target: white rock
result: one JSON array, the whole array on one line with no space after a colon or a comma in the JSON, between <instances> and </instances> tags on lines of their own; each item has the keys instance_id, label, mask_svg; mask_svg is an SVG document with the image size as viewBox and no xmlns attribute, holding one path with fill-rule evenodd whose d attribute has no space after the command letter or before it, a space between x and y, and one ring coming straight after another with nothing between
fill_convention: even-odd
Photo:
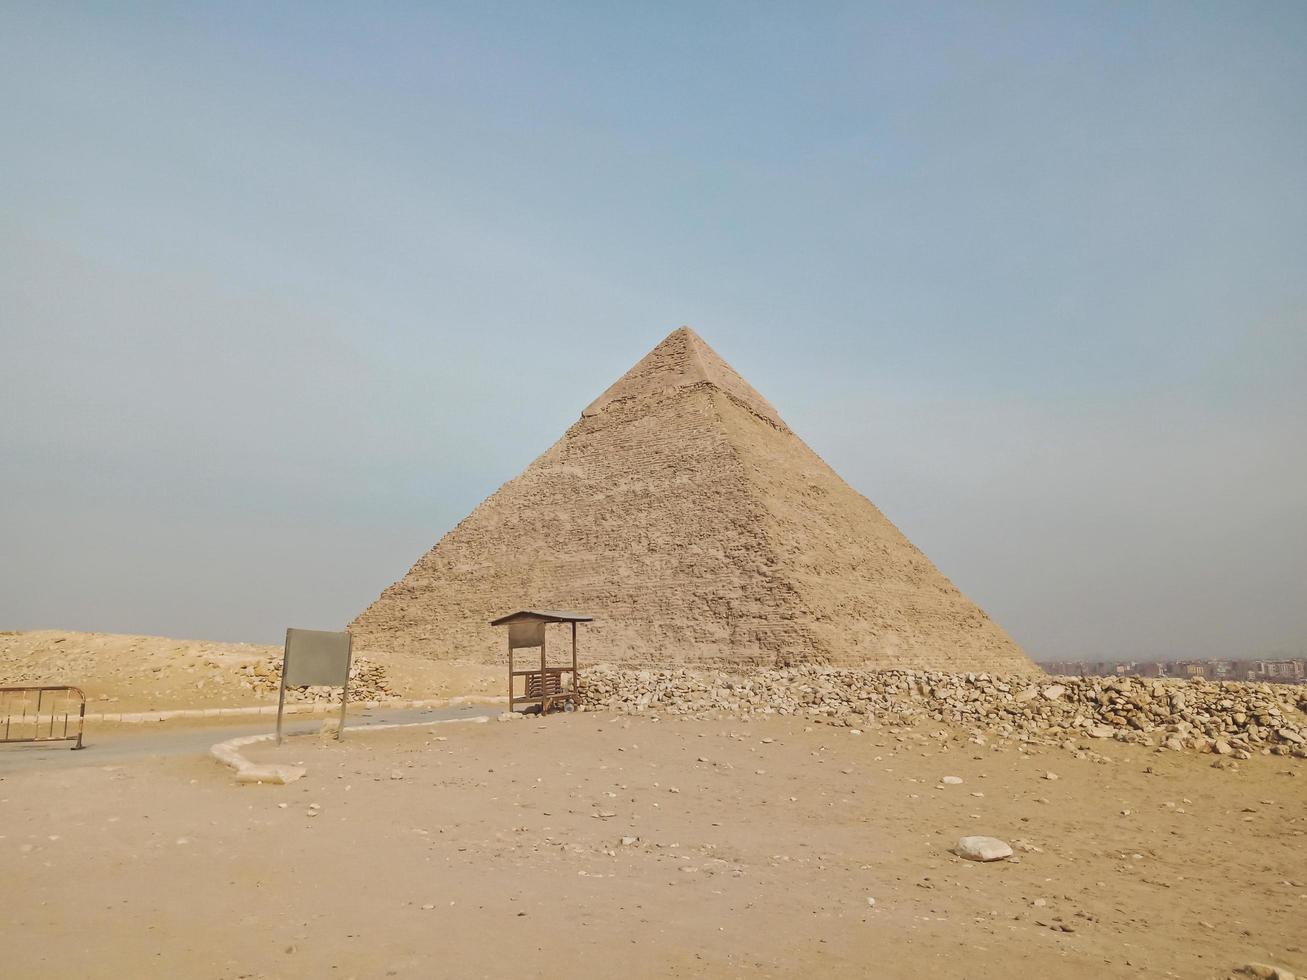
<instances>
[{"instance_id":1,"label":"white rock","mask_svg":"<svg viewBox=\"0 0 1307 980\"><path fill-rule=\"evenodd\" d=\"M963 783L963 778L951 775L947 775L941 778L941 782L948 785L958 785Z\"/></svg>"},{"instance_id":2,"label":"white rock","mask_svg":"<svg viewBox=\"0 0 1307 980\"><path fill-rule=\"evenodd\" d=\"M238 783L259 783L275 785L284 785L295 781L303 777L307 771L304 767L281 764L247 764L238 770L235 778Z\"/></svg>"},{"instance_id":3,"label":"white rock","mask_svg":"<svg viewBox=\"0 0 1307 980\"><path fill-rule=\"evenodd\" d=\"M1010 845L1003 841L996 838L984 836L968 836L960 839L954 849L955 854L968 860L983 862L988 862L1006 859L1013 855L1013 851Z\"/></svg>"},{"instance_id":4,"label":"white rock","mask_svg":"<svg viewBox=\"0 0 1307 980\"><path fill-rule=\"evenodd\" d=\"M1242 969L1244 973L1262 980L1295 980L1295 975L1286 969L1265 964L1252 962L1245 965Z\"/></svg>"},{"instance_id":5,"label":"white rock","mask_svg":"<svg viewBox=\"0 0 1307 980\"><path fill-rule=\"evenodd\" d=\"M1061 698L1066 693L1066 687L1063 685L1053 684L1045 687L1042 692L1044 698L1049 701L1055 701Z\"/></svg>"}]
</instances>

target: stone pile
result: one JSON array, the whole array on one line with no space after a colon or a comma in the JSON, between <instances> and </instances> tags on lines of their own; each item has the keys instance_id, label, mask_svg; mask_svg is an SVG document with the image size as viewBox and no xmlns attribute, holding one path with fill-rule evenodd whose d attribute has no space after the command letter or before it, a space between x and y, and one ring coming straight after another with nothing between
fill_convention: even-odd
<instances>
[{"instance_id":1,"label":"stone pile","mask_svg":"<svg viewBox=\"0 0 1307 980\"><path fill-rule=\"evenodd\" d=\"M397 696L387 680L384 667L368 659L356 656L351 661L349 695L351 701L383 700ZM237 669L239 679L258 697L277 697L280 683L280 653L274 658L243 662ZM340 688L316 687L287 688L287 700L301 702L340 701Z\"/></svg>"},{"instance_id":2,"label":"stone pile","mask_svg":"<svg viewBox=\"0 0 1307 980\"><path fill-rule=\"evenodd\" d=\"M674 715L794 715L853 728L879 720L894 723L932 720L983 729L1002 737L1044 744L1083 738L1107 739L1248 758L1254 751L1307 758L1307 686L1138 678L998 676L982 673L844 669L810 665L733 673L686 669L638 669L601 664L582 672L582 692L585 705L606 710Z\"/></svg>"}]
</instances>

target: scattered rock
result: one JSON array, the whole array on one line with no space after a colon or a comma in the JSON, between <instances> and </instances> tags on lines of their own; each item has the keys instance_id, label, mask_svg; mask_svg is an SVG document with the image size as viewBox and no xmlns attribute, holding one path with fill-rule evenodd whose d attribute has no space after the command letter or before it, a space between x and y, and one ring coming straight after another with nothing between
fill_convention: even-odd
<instances>
[{"instance_id":1,"label":"scattered rock","mask_svg":"<svg viewBox=\"0 0 1307 980\"><path fill-rule=\"evenodd\" d=\"M1212 752L1235 759L1263 751L1307 759L1307 725L1300 712L1307 707L1307 688L1267 683L1116 677L1059 678L1054 684L1037 678L999 677L984 673L839 668L822 665L745 669L736 673L692 668L638 668L600 664L586 670L584 697L589 707L630 714L696 715L708 712L737 716L790 715L839 726L857 735L883 718L895 723L929 719L990 731L1028 744L1060 745L1075 749L1085 738L1112 739L1180 751Z\"/></svg>"},{"instance_id":2,"label":"scattered rock","mask_svg":"<svg viewBox=\"0 0 1307 980\"><path fill-rule=\"evenodd\" d=\"M984 836L968 836L960 839L954 849L954 853L958 856L968 860L983 862L989 862L1003 860L1012 857L1013 851L1010 845L1003 841L996 838Z\"/></svg>"},{"instance_id":3,"label":"scattered rock","mask_svg":"<svg viewBox=\"0 0 1307 980\"><path fill-rule=\"evenodd\" d=\"M1241 972L1261 980L1295 980L1295 975L1286 969L1261 963L1251 962L1241 968Z\"/></svg>"}]
</instances>

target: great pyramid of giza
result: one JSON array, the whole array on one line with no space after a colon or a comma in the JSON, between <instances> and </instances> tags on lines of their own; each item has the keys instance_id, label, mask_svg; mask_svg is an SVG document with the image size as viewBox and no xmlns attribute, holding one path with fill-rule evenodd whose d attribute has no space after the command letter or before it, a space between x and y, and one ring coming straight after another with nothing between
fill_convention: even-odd
<instances>
[{"instance_id":1,"label":"great pyramid of giza","mask_svg":"<svg viewBox=\"0 0 1307 980\"><path fill-rule=\"evenodd\" d=\"M588 407L557 443L475 509L351 624L357 650L400 649L433 658L501 660L503 638L488 621L518 608L571 609L596 617L583 631L586 660L645 660L662 664L786 664L812 662L958 670L1029 671L1032 665L1005 632L965 596L866 499L851 488L786 426L775 409L688 327L671 334Z\"/></svg>"}]
</instances>

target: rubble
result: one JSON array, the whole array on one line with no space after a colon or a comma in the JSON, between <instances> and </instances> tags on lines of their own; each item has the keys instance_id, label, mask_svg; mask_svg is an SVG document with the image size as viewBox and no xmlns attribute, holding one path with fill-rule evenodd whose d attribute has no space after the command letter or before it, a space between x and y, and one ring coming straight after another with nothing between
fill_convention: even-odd
<instances>
[{"instance_id":1,"label":"rubble","mask_svg":"<svg viewBox=\"0 0 1307 980\"><path fill-rule=\"evenodd\" d=\"M588 707L636 714L685 715L793 715L861 731L872 723L911 724L920 721L948 722L1035 744L1074 744L1079 739L1117 740L1167 749L1206 752L1241 760L1258 753L1307 758L1307 687L1245 682L1138 678L1066 677L1049 686L1046 678L904 670L870 670L809 665L730 672L684 668L644 669L600 664L583 672L582 697Z\"/></svg>"},{"instance_id":2,"label":"rubble","mask_svg":"<svg viewBox=\"0 0 1307 980\"><path fill-rule=\"evenodd\" d=\"M1003 841L996 838L985 836L967 836L959 839L954 849L954 853L967 860L982 862L989 862L1008 859L1012 857L1013 851L1010 845Z\"/></svg>"},{"instance_id":3,"label":"rubble","mask_svg":"<svg viewBox=\"0 0 1307 980\"><path fill-rule=\"evenodd\" d=\"M397 696L390 686L383 666L364 657L355 656L351 661L349 695L351 701L383 700ZM280 683L281 655L280 650L273 657L247 660L236 668L238 676L256 697L277 697ZM339 702L341 695L340 689L335 687L287 687L287 700L298 702Z\"/></svg>"}]
</instances>

